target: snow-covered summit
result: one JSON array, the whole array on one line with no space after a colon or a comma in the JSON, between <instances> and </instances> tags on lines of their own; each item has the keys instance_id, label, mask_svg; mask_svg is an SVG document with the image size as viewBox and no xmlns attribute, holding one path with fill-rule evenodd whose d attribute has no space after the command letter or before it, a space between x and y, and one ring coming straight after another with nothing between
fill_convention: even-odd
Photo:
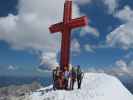
<instances>
[{"instance_id":1,"label":"snow-covered summit","mask_svg":"<svg viewBox=\"0 0 133 100\"><path fill-rule=\"evenodd\" d=\"M54 91L52 90L52 86L51 86L44 88L41 89L31 94L28 99L33 100L133 100L133 96L122 84L118 79L112 76L107 75L105 74L87 73L86 73L83 80L82 89L78 90L76 87L77 84L75 84L75 88L73 91L58 90Z\"/></svg>"}]
</instances>

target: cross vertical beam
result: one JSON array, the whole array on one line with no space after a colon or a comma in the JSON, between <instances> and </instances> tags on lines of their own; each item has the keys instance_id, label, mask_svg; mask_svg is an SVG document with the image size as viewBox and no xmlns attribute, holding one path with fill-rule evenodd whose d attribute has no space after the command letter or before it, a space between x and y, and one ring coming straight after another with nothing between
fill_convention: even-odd
<instances>
[{"instance_id":1,"label":"cross vertical beam","mask_svg":"<svg viewBox=\"0 0 133 100\"><path fill-rule=\"evenodd\" d=\"M64 28L62 34L62 40L61 44L62 42L61 47L61 55L60 60L61 58L60 63L60 67L63 72L66 68L68 71L69 67L69 62L70 56L69 58L70 54L70 43L71 39L70 41L71 36L70 32L71 34L71 28L68 26L72 16L72 1L66 1L64 5L64 14L63 18Z\"/></svg>"},{"instance_id":2,"label":"cross vertical beam","mask_svg":"<svg viewBox=\"0 0 133 100\"><path fill-rule=\"evenodd\" d=\"M71 30L74 28L76 28L87 25L88 21L87 22L87 17L85 16L79 18L73 19L72 18L72 1L70 0L66 0L64 6L64 11L63 22L58 23L53 25L51 25L49 29L51 33L60 32L62 33L61 47L60 62L60 68L62 71L63 73L65 70L69 70L70 52L71 36Z\"/></svg>"}]
</instances>

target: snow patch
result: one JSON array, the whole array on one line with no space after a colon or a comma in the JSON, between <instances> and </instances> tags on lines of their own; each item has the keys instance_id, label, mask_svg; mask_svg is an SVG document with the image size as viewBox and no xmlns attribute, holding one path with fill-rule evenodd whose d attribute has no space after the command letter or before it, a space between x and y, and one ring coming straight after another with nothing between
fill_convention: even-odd
<instances>
[{"instance_id":1,"label":"snow patch","mask_svg":"<svg viewBox=\"0 0 133 100\"><path fill-rule=\"evenodd\" d=\"M75 89L72 91L59 90L53 91L52 89L52 85L48 87L40 89L35 92L32 93L29 97L30 100L133 100L133 96L122 84L118 79L112 76L107 75L105 74L87 73L86 73L84 77L82 85L82 89L78 90L76 86L78 84L75 84Z\"/></svg>"}]
</instances>

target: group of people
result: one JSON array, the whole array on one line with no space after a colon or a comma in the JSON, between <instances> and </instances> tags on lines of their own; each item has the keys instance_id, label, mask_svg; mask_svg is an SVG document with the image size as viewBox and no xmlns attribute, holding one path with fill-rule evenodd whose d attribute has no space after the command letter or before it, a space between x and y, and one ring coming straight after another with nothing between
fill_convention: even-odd
<instances>
[{"instance_id":1,"label":"group of people","mask_svg":"<svg viewBox=\"0 0 133 100\"><path fill-rule=\"evenodd\" d=\"M72 69L71 70L67 70L67 67L66 67L64 72L61 71L59 67L57 67L57 68L53 70L53 88L54 90L59 89L73 90L74 89L74 85L77 80L77 85L79 90L81 87L81 85L83 77L83 71L82 73L81 69L79 65L76 67L72 67Z\"/></svg>"}]
</instances>

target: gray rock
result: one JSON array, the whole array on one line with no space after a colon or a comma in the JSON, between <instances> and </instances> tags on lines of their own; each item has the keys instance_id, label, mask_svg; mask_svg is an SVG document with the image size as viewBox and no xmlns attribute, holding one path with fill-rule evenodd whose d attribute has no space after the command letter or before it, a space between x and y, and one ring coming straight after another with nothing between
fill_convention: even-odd
<instances>
[{"instance_id":1,"label":"gray rock","mask_svg":"<svg viewBox=\"0 0 133 100\"><path fill-rule=\"evenodd\" d=\"M26 85L17 86L13 85L6 87L4 87L0 88L0 100L25 100L26 96L26 94L28 94L32 92L37 90L38 89L42 87L39 83L35 82L31 83L33 84L26 84L28 85L24 84Z\"/></svg>"}]
</instances>

